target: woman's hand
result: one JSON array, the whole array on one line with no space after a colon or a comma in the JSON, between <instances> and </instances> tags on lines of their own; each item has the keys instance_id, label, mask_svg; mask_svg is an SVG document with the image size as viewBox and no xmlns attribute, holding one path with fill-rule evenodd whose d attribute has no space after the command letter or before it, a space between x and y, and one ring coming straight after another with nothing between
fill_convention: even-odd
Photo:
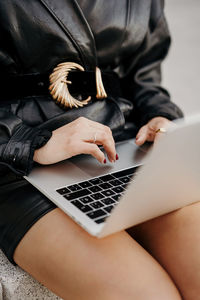
<instances>
[{"instance_id":1,"label":"woman's hand","mask_svg":"<svg viewBox=\"0 0 200 300\"><path fill-rule=\"evenodd\" d=\"M99 123L90 120L83 117L80 117L74 121L57 129L53 132L52 136L48 142L41 148L36 150L34 154L33 160L38 163L46 165L47 164L52 164L66 159L79 154L90 154L96 158L100 163L105 163L106 159L104 154L97 145L102 145L104 148L110 161L113 162L117 159L115 144L110 128Z\"/></svg>"},{"instance_id":2,"label":"woman's hand","mask_svg":"<svg viewBox=\"0 0 200 300\"><path fill-rule=\"evenodd\" d=\"M156 131L161 128L167 129L169 126L174 125L174 123L166 118L162 117L156 117L152 119L147 123L147 124L141 127L136 136L135 144L136 143L139 147L147 141L152 142L157 140L164 133Z\"/></svg>"}]
</instances>

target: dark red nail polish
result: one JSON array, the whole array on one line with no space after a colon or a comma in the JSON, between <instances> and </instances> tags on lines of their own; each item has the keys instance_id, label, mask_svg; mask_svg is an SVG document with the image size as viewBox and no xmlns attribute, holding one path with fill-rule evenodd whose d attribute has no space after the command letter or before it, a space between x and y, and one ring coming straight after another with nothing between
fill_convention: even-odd
<instances>
[{"instance_id":1,"label":"dark red nail polish","mask_svg":"<svg viewBox=\"0 0 200 300\"><path fill-rule=\"evenodd\" d=\"M120 159L119 158L118 154L116 154L116 160Z\"/></svg>"},{"instance_id":2,"label":"dark red nail polish","mask_svg":"<svg viewBox=\"0 0 200 300\"><path fill-rule=\"evenodd\" d=\"M104 162L104 163L105 165L107 161L106 160L105 158L103 162Z\"/></svg>"}]
</instances>

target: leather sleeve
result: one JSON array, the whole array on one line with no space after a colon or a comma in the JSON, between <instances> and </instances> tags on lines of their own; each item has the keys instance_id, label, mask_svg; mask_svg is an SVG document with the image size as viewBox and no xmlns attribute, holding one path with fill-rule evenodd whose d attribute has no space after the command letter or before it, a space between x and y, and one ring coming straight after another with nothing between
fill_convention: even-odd
<instances>
[{"instance_id":1,"label":"leather sleeve","mask_svg":"<svg viewBox=\"0 0 200 300\"><path fill-rule=\"evenodd\" d=\"M21 119L9 112L2 109L0 109L0 168L6 166L18 175L22 175L23 176L28 174L32 168L34 151L42 146L49 140L51 136L51 132L44 129L32 128L23 123Z\"/></svg>"},{"instance_id":2,"label":"leather sleeve","mask_svg":"<svg viewBox=\"0 0 200 300\"><path fill-rule=\"evenodd\" d=\"M164 88L160 86L161 78L161 65L168 52L171 40L167 25L163 11L163 1L156 0L152 2L151 14L148 31L143 42L142 46L138 49L136 57L133 61L130 57L125 63L124 68L127 72L126 75L122 80L122 85L125 95L132 100L135 108L133 118L139 126L146 124L151 118L158 116L162 116L172 120L183 117L183 113L170 99L170 95Z\"/></svg>"}]
</instances>

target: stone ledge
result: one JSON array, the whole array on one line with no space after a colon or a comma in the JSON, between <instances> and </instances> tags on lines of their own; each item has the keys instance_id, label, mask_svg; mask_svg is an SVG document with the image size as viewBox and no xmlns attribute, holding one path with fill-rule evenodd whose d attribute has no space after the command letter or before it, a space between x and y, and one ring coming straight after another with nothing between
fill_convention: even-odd
<instances>
[{"instance_id":1,"label":"stone ledge","mask_svg":"<svg viewBox=\"0 0 200 300\"><path fill-rule=\"evenodd\" d=\"M7 259L4 254L0 250L0 300L49 300L47 299L56 300L62 300L58 297L26 273L21 269L12 265Z\"/></svg>"}]
</instances>

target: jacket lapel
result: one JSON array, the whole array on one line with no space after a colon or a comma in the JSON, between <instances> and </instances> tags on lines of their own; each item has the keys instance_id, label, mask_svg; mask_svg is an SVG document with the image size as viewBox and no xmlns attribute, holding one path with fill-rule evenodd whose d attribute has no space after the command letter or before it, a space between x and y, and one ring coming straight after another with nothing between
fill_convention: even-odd
<instances>
[{"instance_id":1,"label":"jacket lapel","mask_svg":"<svg viewBox=\"0 0 200 300\"><path fill-rule=\"evenodd\" d=\"M87 70L93 70L97 64L96 52L96 48L93 34L89 25L81 9L75 0L57 0L59 1L51 0L39 0L46 8L55 20L61 27L71 41L78 52L80 56L83 66Z\"/></svg>"}]
</instances>

